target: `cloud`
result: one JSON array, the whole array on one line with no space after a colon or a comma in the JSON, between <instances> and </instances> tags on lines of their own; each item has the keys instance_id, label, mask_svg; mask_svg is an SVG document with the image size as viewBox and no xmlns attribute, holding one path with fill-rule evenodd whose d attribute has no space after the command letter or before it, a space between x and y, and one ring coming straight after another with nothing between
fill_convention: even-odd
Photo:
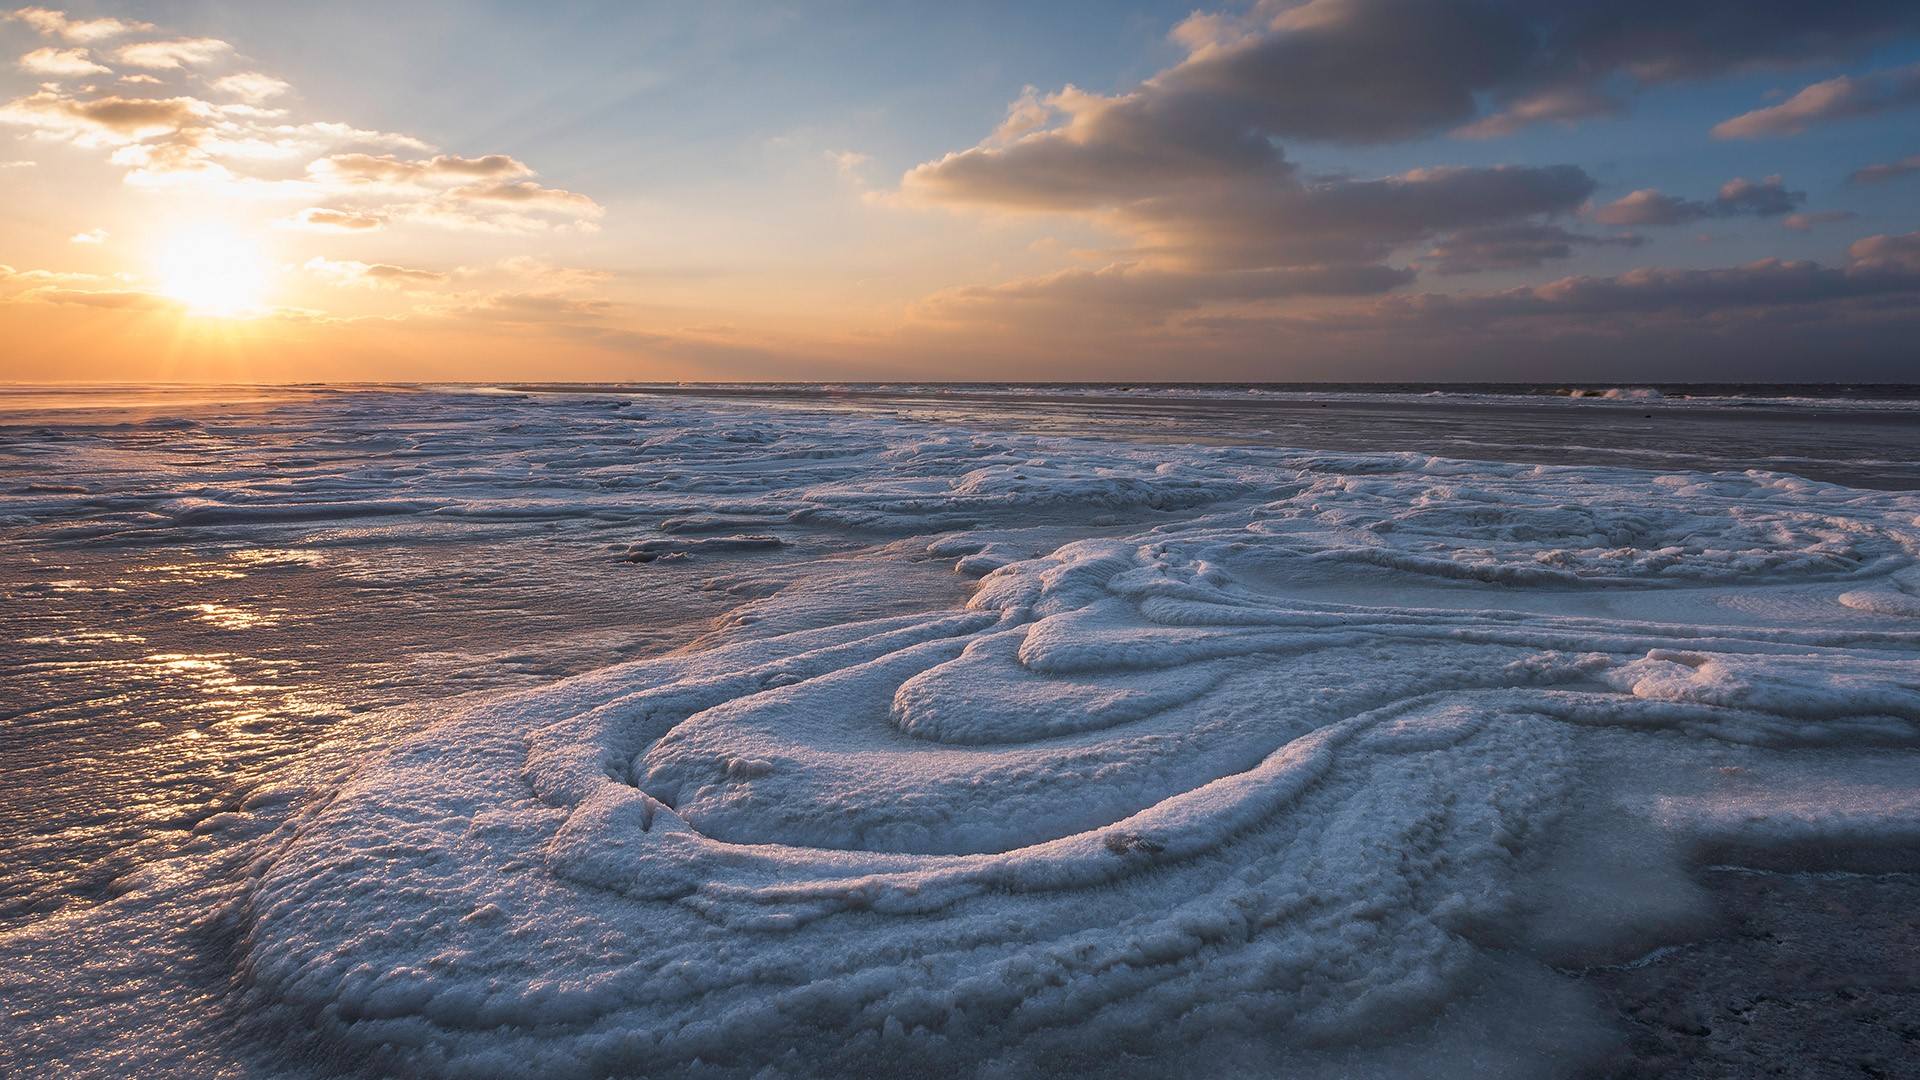
<instances>
[{"instance_id":1,"label":"cloud","mask_svg":"<svg viewBox=\"0 0 1920 1080\"><path fill-rule=\"evenodd\" d=\"M16 298L52 304L80 306L119 310L164 311L181 311L187 306L177 299L139 290L82 290L58 288L44 288L33 290Z\"/></svg>"},{"instance_id":2,"label":"cloud","mask_svg":"<svg viewBox=\"0 0 1920 1080\"><path fill-rule=\"evenodd\" d=\"M315 255L304 264L304 270L336 285L380 288L409 289L436 284L447 280L448 274L382 263L371 264L352 260L330 260Z\"/></svg>"},{"instance_id":3,"label":"cloud","mask_svg":"<svg viewBox=\"0 0 1920 1080\"><path fill-rule=\"evenodd\" d=\"M97 228L72 235L69 239L71 243L82 245L102 245L108 239L109 233L104 229Z\"/></svg>"},{"instance_id":4,"label":"cloud","mask_svg":"<svg viewBox=\"0 0 1920 1080\"><path fill-rule=\"evenodd\" d=\"M281 227L333 233L360 233L376 231L384 227L384 219L373 214L321 207L308 207L277 223Z\"/></svg>"},{"instance_id":5,"label":"cloud","mask_svg":"<svg viewBox=\"0 0 1920 1080\"><path fill-rule=\"evenodd\" d=\"M1712 129L1713 136L1724 139L1795 135L1829 121L1866 116L1902 107L1920 105L1920 64L1861 77L1841 76L1805 87L1786 101L1723 121Z\"/></svg>"},{"instance_id":6,"label":"cloud","mask_svg":"<svg viewBox=\"0 0 1920 1080\"><path fill-rule=\"evenodd\" d=\"M618 305L602 299L574 296L556 292L503 292L487 296L460 309L463 314L485 316L511 322L540 322L564 319L602 317L616 310Z\"/></svg>"},{"instance_id":7,"label":"cloud","mask_svg":"<svg viewBox=\"0 0 1920 1080\"><path fill-rule=\"evenodd\" d=\"M1664 194L1656 189L1637 189L1610 204L1595 209L1591 216L1600 223L1611 225L1669 225L1692 221L1711 216L1712 211L1708 204Z\"/></svg>"},{"instance_id":8,"label":"cloud","mask_svg":"<svg viewBox=\"0 0 1920 1080\"><path fill-rule=\"evenodd\" d=\"M533 170L508 154L473 158L445 155L422 160L407 160L388 155L354 154L331 155L310 163L307 176L322 188L352 200L372 194L384 198L377 213L388 220L403 220L445 228L503 232L533 232L552 228L554 219L565 219L574 228L589 229L605 212L598 202L585 194L544 186L528 178Z\"/></svg>"},{"instance_id":9,"label":"cloud","mask_svg":"<svg viewBox=\"0 0 1920 1080\"><path fill-rule=\"evenodd\" d=\"M1829 267L1816 262L1767 258L1740 266L1708 269L1640 268L1612 276L1573 276L1542 284L1483 294L1425 294L1385 298L1370 308L1338 314L1331 320L1378 326L1388 321L1430 326L1449 324L1472 326L1490 319L1530 319L1548 316L1614 317L1668 313L1700 318L1719 312L1790 306L1833 304L1920 294L1920 232L1898 236L1873 236L1853 244L1845 267Z\"/></svg>"},{"instance_id":10,"label":"cloud","mask_svg":"<svg viewBox=\"0 0 1920 1080\"><path fill-rule=\"evenodd\" d=\"M872 161L869 155L855 151L826 151L826 156L834 165L841 178L854 184L863 184L861 169Z\"/></svg>"},{"instance_id":11,"label":"cloud","mask_svg":"<svg viewBox=\"0 0 1920 1080\"><path fill-rule=\"evenodd\" d=\"M1021 96L1009 105L1005 118L989 137L988 143L1002 144L1013 141L1031 132L1047 126L1052 120L1052 106L1042 99L1036 87L1029 85L1023 89Z\"/></svg>"},{"instance_id":12,"label":"cloud","mask_svg":"<svg viewBox=\"0 0 1920 1080\"><path fill-rule=\"evenodd\" d=\"M1099 309L1102 318L1154 322L1171 313L1223 301L1274 300L1295 297L1373 295L1407 284L1415 275L1409 270L1373 265L1301 267L1192 273L1124 262L1097 269L1076 268L1001 285L964 287L938 292L921 303L920 313L937 320L1014 322L1036 317L1055 322L1062 308Z\"/></svg>"},{"instance_id":13,"label":"cloud","mask_svg":"<svg viewBox=\"0 0 1920 1080\"><path fill-rule=\"evenodd\" d=\"M1874 184L1889 181L1920 172L1920 154L1914 154L1892 162L1871 164L1856 171L1849 176L1850 182L1857 184Z\"/></svg>"},{"instance_id":14,"label":"cloud","mask_svg":"<svg viewBox=\"0 0 1920 1080\"><path fill-rule=\"evenodd\" d=\"M1920 265L1895 259L1919 254L1920 234L1863 246L1856 256L1885 251L1885 259L1855 258L1843 266L1773 259L1714 269L1643 268L1607 276L1574 276L1534 286L1480 293L1404 293L1280 314L1202 313L1157 338L1107 339L1094 344L1103 371L1150 372L1167 349L1177 349L1217 377L1264 378L1284 377L1432 379L1436 370L1454 378L1520 379L1557 378L1756 380L1806 378L1806 356L1818 355L1829 378L1901 379L1920 320ZM1050 348L1070 348L1071 340L1054 339Z\"/></svg>"},{"instance_id":15,"label":"cloud","mask_svg":"<svg viewBox=\"0 0 1920 1080\"><path fill-rule=\"evenodd\" d=\"M37 7L28 7L15 10L6 17L29 25L43 36L63 38L68 41L85 43L99 41L134 32L153 29L150 24L104 17L74 21L60 11Z\"/></svg>"},{"instance_id":16,"label":"cloud","mask_svg":"<svg viewBox=\"0 0 1920 1080\"><path fill-rule=\"evenodd\" d=\"M1711 201L1692 200L1664 194L1656 189L1640 189L1590 212L1593 219L1603 224L1626 226L1659 226L1683 224L1714 218L1725 218L1745 215L1767 217L1788 214L1805 201L1806 193L1787 190L1780 176L1774 174L1757 183L1740 177L1727 181Z\"/></svg>"},{"instance_id":17,"label":"cloud","mask_svg":"<svg viewBox=\"0 0 1920 1080\"><path fill-rule=\"evenodd\" d=\"M1339 268L1363 268L1386 289L1405 282L1410 271L1390 265L1396 254L1430 244L1419 268L1447 274L1535 266L1593 244L1638 244L1638 238L1585 236L1553 222L1585 205L1597 185L1573 164L1416 169L1383 178L1303 178L1282 142L1381 143L1447 132L1488 139L1542 122L1570 123L1625 110L1625 94L1640 86L1853 53L1920 26L1920 11L1905 2L1865 0L1838 14L1783 0L1730 4L1720 0L1620 0L1616 3L1417 0L1263 0L1244 13L1198 13L1173 30L1186 57L1128 90L1100 94L1069 85L1050 94L1027 88L985 139L907 170L890 202L1009 214L1067 214L1127 237L1130 246L1113 266L943 293L925 306L941 313L1051 303L1105 304L1107 296L1136 296L1148 312L1283 297L1289 290L1248 288ZM1730 181L1711 201L1684 200L1648 189L1592 213L1603 224L1661 224L1720 217L1789 215L1806 199L1774 178Z\"/></svg>"},{"instance_id":18,"label":"cloud","mask_svg":"<svg viewBox=\"0 0 1920 1080\"><path fill-rule=\"evenodd\" d=\"M1795 213L1783 219L1782 224L1785 228L1796 231L1808 231L1819 225L1842 222L1857 219L1860 215L1851 211L1825 211L1809 213Z\"/></svg>"},{"instance_id":19,"label":"cloud","mask_svg":"<svg viewBox=\"0 0 1920 1080\"><path fill-rule=\"evenodd\" d=\"M1625 105L1617 99L1588 86L1570 85L1542 89L1516 97L1499 110L1453 131L1455 135L1465 138L1486 139L1511 135L1527 127L1544 122L1554 122L1568 127L1581 120L1617 116L1625 111Z\"/></svg>"},{"instance_id":20,"label":"cloud","mask_svg":"<svg viewBox=\"0 0 1920 1080\"><path fill-rule=\"evenodd\" d=\"M1730 180L1720 188L1712 205L1723 216L1746 214L1765 217L1789 213L1807 198L1805 193L1785 189L1782 177L1776 174L1767 177L1757 183L1741 177Z\"/></svg>"},{"instance_id":21,"label":"cloud","mask_svg":"<svg viewBox=\"0 0 1920 1080\"><path fill-rule=\"evenodd\" d=\"M545 187L534 181L524 180L493 184L479 185L454 189L444 197L468 201L503 203L535 210L593 218L603 214L603 208L589 196L565 190Z\"/></svg>"},{"instance_id":22,"label":"cloud","mask_svg":"<svg viewBox=\"0 0 1920 1080\"><path fill-rule=\"evenodd\" d=\"M137 43L121 47L114 55L120 62L150 70L173 70L209 63L232 51L232 46L225 41L211 38L193 38Z\"/></svg>"},{"instance_id":23,"label":"cloud","mask_svg":"<svg viewBox=\"0 0 1920 1080\"><path fill-rule=\"evenodd\" d=\"M1812 6L1796 0L1619 0L1603 4L1577 0L1459 2L1455 0L1267 0L1244 14L1199 13L1182 23L1171 36L1188 50L1186 59L1107 103L1125 103L1136 131L1158 130L1158 142L1196 122L1200 132L1250 132L1268 138L1379 142L1462 127L1465 134L1489 138L1538 122L1566 122L1619 112L1625 105L1608 88L1610 81L1638 86L1705 77L1753 67L1798 64L1847 56L1920 27L1920 16L1906 0L1857 0L1845 5ZM1011 109L1002 141L1038 129L1063 102L1028 92Z\"/></svg>"},{"instance_id":24,"label":"cloud","mask_svg":"<svg viewBox=\"0 0 1920 1080\"><path fill-rule=\"evenodd\" d=\"M79 96L55 87L0 105L0 124L31 128L43 137L112 150L108 160L126 170L125 182L147 188L189 188L247 199L298 199L337 204L301 212L282 223L290 227L359 232L383 223L414 222L449 228L524 234L561 228L590 231L605 211L591 196L535 182L531 167L509 155L404 157L352 147L423 151L430 147L412 135L363 129L332 121L285 122L285 111L243 101L217 104L190 97ZM233 90L258 97L285 84L251 71ZM284 165L306 161L300 175L287 175Z\"/></svg>"},{"instance_id":25,"label":"cloud","mask_svg":"<svg viewBox=\"0 0 1920 1080\"><path fill-rule=\"evenodd\" d=\"M1135 238L1134 258L1097 271L1079 270L982 289L951 291L929 301L926 311L982 313L994 304L1032 307L1035 299L1096 305L1128 304L1147 317L1212 301L1244 301L1381 291L1406 284L1415 272L1384 264L1392 252L1440 234L1525 222L1578 209L1596 185L1584 171L1572 166L1419 169L1386 178L1302 182L1280 161L1237 174L1195 175L1161 193L1137 194L1123 181L1109 188L1087 183L1078 162L1067 162L1068 184L1055 184L1045 169L1059 160L1050 155L1019 162L997 176L980 169L981 192L1007 197L1019 208L1033 189L1055 197L1069 188L1081 196L1080 212Z\"/></svg>"},{"instance_id":26,"label":"cloud","mask_svg":"<svg viewBox=\"0 0 1920 1080\"><path fill-rule=\"evenodd\" d=\"M1261 2L1247 17L1204 15L1184 23L1174 36L1191 50L1187 60L1147 84L1160 97L1209 94L1218 106L1237 107L1244 122L1276 137L1374 141L1401 138L1465 124L1465 134L1488 138L1543 121L1566 122L1619 112L1623 105L1603 88L1610 78L1645 85L1714 76L1728 71L1841 58L1920 26L1920 17L1906 0L1857 0L1846 5L1810 5L1794 0L1756 0L1735 4L1720 0L1566 0L1517 3L1440 0L1309 0L1305 3ZM1473 124L1483 98L1495 102L1491 115Z\"/></svg>"},{"instance_id":27,"label":"cloud","mask_svg":"<svg viewBox=\"0 0 1920 1080\"><path fill-rule=\"evenodd\" d=\"M502 179L529 176L533 171L523 163L508 155L490 155L478 158L465 158L454 155L441 155L425 160L404 160L388 155L355 153L334 155L316 160L309 165L308 173L321 180L342 183L379 183L424 185L446 183L463 183L484 179Z\"/></svg>"},{"instance_id":28,"label":"cloud","mask_svg":"<svg viewBox=\"0 0 1920 1080\"><path fill-rule=\"evenodd\" d=\"M1149 249L1200 261L1279 265L1374 258L1436 230L1573 210L1592 192L1594 182L1574 166L1425 169L1380 179L1303 183L1272 145L1262 140L1185 128L1168 140L1132 106L1104 101L1067 106L1079 110L1068 127L1026 136L1010 146L981 146L916 168L903 177L902 192L912 201L1022 211L1065 211L1096 215L1125 232L1136 234Z\"/></svg>"},{"instance_id":29,"label":"cloud","mask_svg":"<svg viewBox=\"0 0 1920 1080\"><path fill-rule=\"evenodd\" d=\"M108 73L111 69L92 61L86 49L45 47L32 51L22 56L18 63L20 68L33 74L58 78Z\"/></svg>"},{"instance_id":30,"label":"cloud","mask_svg":"<svg viewBox=\"0 0 1920 1080\"><path fill-rule=\"evenodd\" d=\"M122 144L171 133L208 114L209 106L193 98L132 98L112 96L83 100L44 90L0 106L0 123L29 127L85 145Z\"/></svg>"},{"instance_id":31,"label":"cloud","mask_svg":"<svg viewBox=\"0 0 1920 1080\"><path fill-rule=\"evenodd\" d=\"M494 264L459 268L455 273L466 278L504 278L521 287L521 291L562 292L586 289L602 284L614 276L606 271L581 267L562 266L534 256L518 255L502 259ZM527 286L538 286L538 290L529 290Z\"/></svg>"},{"instance_id":32,"label":"cloud","mask_svg":"<svg viewBox=\"0 0 1920 1080\"><path fill-rule=\"evenodd\" d=\"M1422 265L1444 275L1536 267L1548 261L1570 258L1578 246L1638 246L1644 242L1638 235L1596 236L1572 232L1557 225L1541 223L1517 223L1465 229L1442 237L1423 258Z\"/></svg>"},{"instance_id":33,"label":"cloud","mask_svg":"<svg viewBox=\"0 0 1920 1080\"><path fill-rule=\"evenodd\" d=\"M1138 200L1114 212L1113 220L1142 239L1143 248L1193 265L1246 267L1377 261L1398 248L1426 240L1436 232L1511 222L1536 216L1571 213L1594 191L1594 180L1576 166L1429 167L1378 179L1340 179L1308 184L1234 184Z\"/></svg>"},{"instance_id":34,"label":"cloud","mask_svg":"<svg viewBox=\"0 0 1920 1080\"><path fill-rule=\"evenodd\" d=\"M95 282L102 279L95 274L31 269L22 270L0 263L0 284L15 286L24 285L37 288L53 285Z\"/></svg>"},{"instance_id":35,"label":"cloud","mask_svg":"<svg viewBox=\"0 0 1920 1080\"><path fill-rule=\"evenodd\" d=\"M289 83L278 78L255 71L249 71L227 75L214 81L210 84L216 91L256 104L266 101L286 93L291 87Z\"/></svg>"},{"instance_id":36,"label":"cloud","mask_svg":"<svg viewBox=\"0 0 1920 1080\"><path fill-rule=\"evenodd\" d=\"M1877 270L1903 271L1920 274L1920 231L1901 235L1876 235L1856 241L1849 247L1849 256L1855 266Z\"/></svg>"}]
</instances>

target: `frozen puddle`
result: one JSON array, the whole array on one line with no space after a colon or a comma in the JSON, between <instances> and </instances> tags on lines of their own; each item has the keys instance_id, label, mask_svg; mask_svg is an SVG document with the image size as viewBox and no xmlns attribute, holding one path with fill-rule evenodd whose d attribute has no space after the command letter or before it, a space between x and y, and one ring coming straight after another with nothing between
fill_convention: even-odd
<instances>
[{"instance_id":1,"label":"frozen puddle","mask_svg":"<svg viewBox=\"0 0 1920 1080\"><path fill-rule=\"evenodd\" d=\"M843 447L790 411L704 474L728 488L706 508L732 540L737 519L903 540L817 563L702 646L528 691L462 701L335 781L293 785L274 802L296 808L262 827L231 905L236 997L311 1034L316 1055L376 1071L441 1075L1023 1074L1051 1070L1548 1075L1606 1059L1613 1038L1565 971L1627 963L1698 934L1710 919L1686 874L1701 862L1882 872L1920 870L1920 619L1913 608L1920 500L1763 474L1679 475L1374 456L1123 447L1086 440L1001 440L992 446L886 421L829 421L872 442ZM899 593L901 561L939 557L982 577L966 609L865 619L862 603ZM672 472L677 514L703 474L683 464ZM756 487L747 478L799 462L809 475Z\"/></svg>"}]
</instances>

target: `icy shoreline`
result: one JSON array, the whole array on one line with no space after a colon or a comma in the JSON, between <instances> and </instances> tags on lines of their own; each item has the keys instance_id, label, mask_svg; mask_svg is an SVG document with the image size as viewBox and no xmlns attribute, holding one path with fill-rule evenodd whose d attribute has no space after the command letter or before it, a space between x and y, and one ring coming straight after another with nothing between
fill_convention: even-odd
<instances>
[{"instance_id":1,"label":"icy shoreline","mask_svg":"<svg viewBox=\"0 0 1920 1080\"><path fill-rule=\"evenodd\" d=\"M1920 623L1915 623L1920 499L1761 473L1709 475L1451 461L1427 456L1171 447L983 434L873 418L678 402L622 411L585 397L508 404L468 396L331 403L312 415L389 440L411 423L416 464L381 473L320 463L306 483L273 469L188 493L16 492L7 512L62 542L136 544L182 533L341 544L362 530L568 528L568 540L714 569L746 602L695 647L535 689L463 700L352 768L288 781L236 816L247 870L214 883L235 941L234 1000L308 1033L319 1053L380 1071L453 1075L1048 1071L1117 1054L1119 1071L1152 1074L1204 1059L1226 1070L1540 1075L1607 1061L1612 1037L1559 970L1625 962L1698 933L1704 913L1688 869L1703 863L1904 873L1920 869ZM913 598L900 567L932 561L980 581L967 608L872 618ZM756 582L756 536L818 556ZM6 951L55 949L36 927L6 939ZM1511 1016L1554 1035L1519 1037Z\"/></svg>"}]
</instances>

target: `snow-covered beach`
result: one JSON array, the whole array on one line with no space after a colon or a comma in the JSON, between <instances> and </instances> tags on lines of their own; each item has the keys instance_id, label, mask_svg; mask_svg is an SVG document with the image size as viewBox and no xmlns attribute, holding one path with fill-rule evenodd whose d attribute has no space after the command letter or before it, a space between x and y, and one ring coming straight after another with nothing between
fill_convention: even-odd
<instances>
[{"instance_id":1,"label":"snow-covered beach","mask_svg":"<svg viewBox=\"0 0 1920 1080\"><path fill-rule=\"evenodd\" d=\"M1 1071L165 1075L1027 1075L1096 1069L1116 1075L1574 1075L1651 1055L1607 980L1712 950L1738 918L1711 875L1767 875L1789 891L1911 896L1920 848L1920 496L1737 466L1675 466L1701 445L1670 424L1642 445L1648 467L1288 446L1285 426L1257 439L1025 431L901 406L646 394L287 390L259 400L43 414L3 429L9 773L34 780L2 836L11 874L0 939ZM1869 993L1912 999L1912 942L1889 941ZM153 701L115 699L113 680L191 677L227 672ZM1899 1050L1906 1007L1857 1039L1861 1061ZM90 767L137 794L136 810L80 795ZM1552 409L1623 409L1606 397ZM260 652L277 635L306 651Z\"/></svg>"}]
</instances>

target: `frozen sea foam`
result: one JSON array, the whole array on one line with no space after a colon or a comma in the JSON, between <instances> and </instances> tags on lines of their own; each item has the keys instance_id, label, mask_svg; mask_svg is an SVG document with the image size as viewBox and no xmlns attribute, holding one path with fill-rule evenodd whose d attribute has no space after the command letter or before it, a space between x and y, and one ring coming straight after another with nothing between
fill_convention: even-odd
<instances>
[{"instance_id":1,"label":"frozen sea foam","mask_svg":"<svg viewBox=\"0 0 1920 1080\"><path fill-rule=\"evenodd\" d=\"M635 619L646 619L644 574L702 565L742 606L692 647L539 688L438 704L382 748L231 814L259 819L219 923L231 933L235 999L299 1032L309 1057L384 1074L461 1076L1140 1074L1545 1075L1574 1070L1608 1045L1566 972L1633 959L1700 927L1684 871L1698 862L1819 870L1920 870L1919 499L1768 474L1677 474L1247 448L1199 448L993 434L890 419L678 402L611 411L595 400L369 399L334 407L324 433L287 444L311 463L240 460L217 487L113 498L83 490L21 492L10 511L100 544L188 534L336 544L430 529L539 530L606 549L610 572L635 574ZM973 583L965 606L913 602L928 564ZM329 438L362 455L342 469Z\"/></svg>"},{"instance_id":2,"label":"frozen sea foam","mask_svg":"<svg viewBox=\"0 0 1920 1080\"><path fill-rule=\"evenodd\" d=\"M1566 819L1605 813L1657 831L1679 856L1879 868L1920 866L1910 817L1920 770L1879 769L1877 799L1844 782L1848 759L1911 764L1920 736L1920 627L1905 604L1919 539L1912 497L1851 491L1774 475L1667 475L1365 456L1127 450L1086 441L1017 445L935 433L875 454L831 480L733 500L710 512L904 536L944 558L1016 549L1021 530L1126 511L1134 524L989 563L967 608L881 618L777 618L719 643L464 707L358 772L263 859L246 903L245 968L252 993L385 1068L456 1075L1061 1069L1103 1053L1148 1072L1228 1044L1308 1067L1347 1047L1392 1041L1515 977L1530 920L1603 918L1574 909L1543 915L1529 878L1551 863ZM888 590L880 557L817 586L797 580L762 605L807 605L814 588ZM1591 789L1635 760L1657 761L1655 791ZM1819 753L1821 783L1784 797L1801 753ZM1770 786L1718 782L1735 761L1777 771ZM781 460L779 435L750 441L737 463Z\"/></svg>"}]
</instances>

